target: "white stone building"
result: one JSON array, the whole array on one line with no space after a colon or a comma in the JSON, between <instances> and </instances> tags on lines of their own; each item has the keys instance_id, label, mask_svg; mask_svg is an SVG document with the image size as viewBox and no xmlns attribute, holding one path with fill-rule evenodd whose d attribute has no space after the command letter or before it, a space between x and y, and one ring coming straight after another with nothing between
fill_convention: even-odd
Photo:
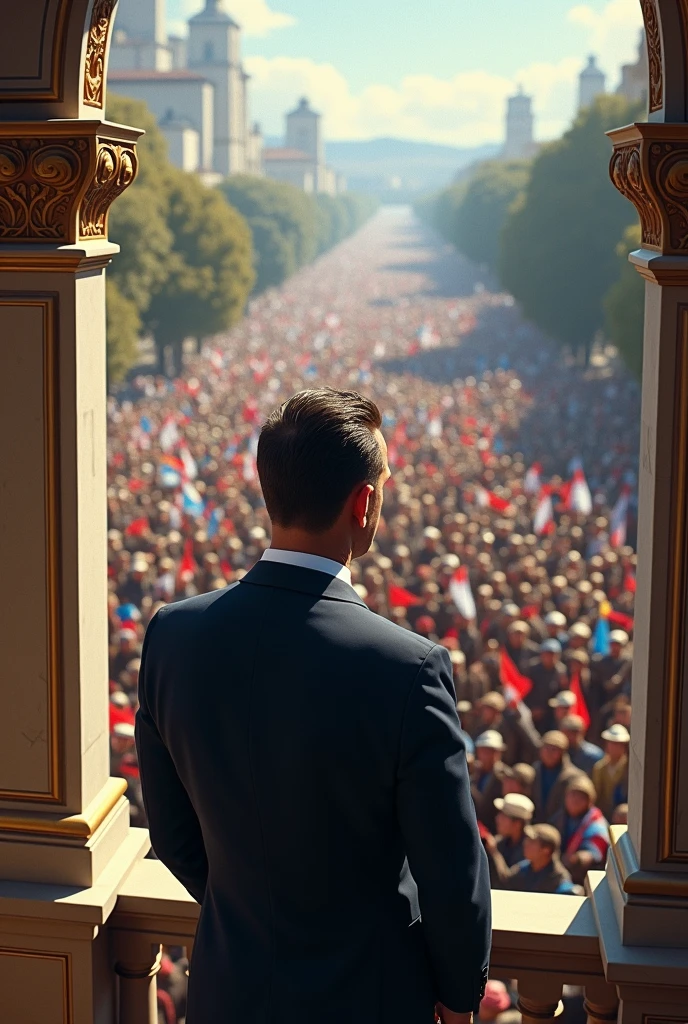
<instances>
[{"instance_id":1,"label":"white stone building","mask_svg":"<svg viewBox=\"0 0 688 1024\"><path fill-rule=\"evenodd\" d=\"M285 143L283 147L264 149L263 162L266 176L292 184L304 191L336 195L343 180L325 163L325 149L322 128L322 116L311 108L309 101L304 97L299 102L297 108L286 115Z\"/></svg>"},{"instance_id":2,"label":"white stone building","mask_svg":"<svg viewBox=\"0 0 688 1024\"><path fill-rule=\"evenodd\" d=\"M262 137L258 126L249 127L247 87L249 80L241 60L241 28L224 8L222 0L204 0L204 8L189 20L188 39L167 36L165 0L120 0L111 53L109 83L113 91L145 101L153 112L168 140L171 161L184 169L223 177L235 173L262 174Z\"/></svg>"},{"instance_id":3,"label":"white stone building","mask_svg":"<svg viewBox=\"0 0 688 1024\"><path fill-rule=\"evenodd\" d=\"M588 64L581 72L579 78L579 92L578 111L582 110L592 105L596 98L606 93L606 77L604 73L598 66L594 55L590 55L588 59Z\"/></svg>"},{"instance_id":4,"label":"white stone building","mask_svg":"<svg viewBox=\"0 0 688 1024\"><path fill-rule=\"evenodd\" d=\"M514 95L508 98L507 105L505 145L502 154L502 159L509 160L527 159L533 156L537 148L534 139L534 117L532 109L532 97L524 93L520 86L518 92Z\"/></svg>"}]
</instances>

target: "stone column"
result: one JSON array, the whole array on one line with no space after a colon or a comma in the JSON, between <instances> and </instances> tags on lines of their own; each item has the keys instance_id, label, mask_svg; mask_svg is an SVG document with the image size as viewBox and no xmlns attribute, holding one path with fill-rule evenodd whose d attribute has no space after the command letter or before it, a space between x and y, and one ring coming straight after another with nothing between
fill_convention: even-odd
<instances>
[{"instance_id":1,"label":"stone column","mask_svg":"<svg viewBox=\"0 0 688 1024\"><path fill-rule=\"evenodd\" d=\"M147 834L131 829L123 781L110 778L107 703L105 427L105 269L118 249L107 238L108 208L136 177L138 131L104 121L105 74L116 0L40 0L4 5L0 49L0 579L0 695L0 974L3 994L17 1023L35 1019L103 1024L112 1020L107 993L115 989L106 936L98 934L114 905L118 888L148 846Z\"/></svg>"},{"instance_id":2,"label":"stone column","mask_svg":"<svg viewBox=\"0 0 688 1024\"><path fill-rule=\"evenodd\" d=\"M649 120L612 131L611 179L618 190L636 206L642 228L642 248L629 257L645 281L645 309L639 501L638 576L634 640L633 723L630 753L629 828L613 828L605 883L589 885L600 929L607 976L617 984L622 998L621 1020L628 1024L651 1018L681 1020L688 1002L688 648L686 642L688 591L688 136L686 101L686 54L688 50L688 4L683 0L641 0L647 33L649 61Z\"/></svg>"},{"instance_id":3,"label":"stone column","mask_svg":"<svg viewBox=\"0 0 688 1024\"><path fill-rule=\"evenodd\" d=\"M561 1001L562 991L562 982L547 976L535 974L531 976L521 975L518 981L518 1008L522 1016L523 1024L543 1024L547 1022L554 1024L563 1011L563 1005Z\"/></svg>"},{"instance_id":4,"label":"stone column","mask_svg":"<svg viewBox=\"0 0 688 1024\"><path fill-rule=\"evenodd\" d=\"M119 981L119 1024L157 1024L158 1019L157 1002L157 975L160 969L162 954L162 946L158 945L154 950L148 950L148 956L135 963L130 955L126 962L118 961L115 968Z\"/></svg>"}]
</instances>

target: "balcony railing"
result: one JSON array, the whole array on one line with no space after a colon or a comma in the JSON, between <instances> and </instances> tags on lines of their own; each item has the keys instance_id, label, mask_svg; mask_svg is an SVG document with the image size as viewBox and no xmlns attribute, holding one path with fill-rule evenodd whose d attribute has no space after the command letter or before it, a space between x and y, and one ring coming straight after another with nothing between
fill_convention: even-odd
<instances>
[{"instance_id":1,"label":"balcony railing","mask_svg":"<svg viewBox=\"0 0 688 1024\"><path fill-rule=\"evenodd\" d=\"M518 982L519 1006L524 1024L544 1024L555 1021L561 1009L562 990L565 984L584 987L589 1024L617 1024L618 1002L615 988L606 983L591 902L585 897L516 893L497 891L493 893L493 933L492 977ZM157 1024L156 977L160 964L161 944L187 947L190 954L200 907L160 862L145 859L136 866L123 887L108 925L119 983L119 1024ZM593 885L602 876L591 876Z\"/></svg>"}]
</instances>

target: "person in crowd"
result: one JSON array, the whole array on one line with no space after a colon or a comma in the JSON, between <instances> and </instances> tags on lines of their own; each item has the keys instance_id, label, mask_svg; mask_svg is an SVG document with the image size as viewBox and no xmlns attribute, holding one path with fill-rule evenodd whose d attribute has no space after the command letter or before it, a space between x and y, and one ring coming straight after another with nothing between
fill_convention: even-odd
<instances>
[{"instance_id":1,"label":"person in crowd","mask_svg":"<svg viewBox=\"0 0 688 1024\"><path fill-rule=\"evenodd\" d=\"M609 845L609 823L596 805L597 795L594 785L587 775L579 775L568 783L564 800L564 807L554 816L553 823L560 833L562 842L562 859L564 866L568 869L575 884L582 884L588 871L592 869L600 869L604 867Z\"/></svg>"},{"instance_id":2,"label":"person in crowd","mask_svg":"<svg viewBox=\"0 0 688 1024\"><path fill-rule=\"evenodd\" d=\"M518 763L512 766L502 763L498 770L498 775L502 784L502 792L504 796L511 794L519 794L532 798L532 790L535 777L535 769L531 764L523 763Z\"/></svg>"},{"instance_id":3,"label":"person in crowd","mask_svg":"<svg viewBox=\"0 0 688 1024\"><path fill-rule=\"evenodd\" d=\"M601 811L608 819L612 818L615 807L621 803L627 803L629 750L630 734L624 725L614 724L602 733L602 738L605 744L605 755L593 766L592 779L596 789L598 801Z\"/></svg>"},{"instance_id":4,"label":"person in crowd","mask_svg":"<svg viewBox=\"0 0 688 1024\"><path fill-rule=\"evenodd\" d=\"M531 763L536 759L540 746L540 736L533 724L532 719L525 705L515 708L509 707L503 694L497 691L491 691L480 699L477 704L478 712L478 724L481 731L496 730L501 734L505 745L502 761L507 764L514 764L520 762Z\"/></svg>"},{"instance_id":5,"label":"person in crowd","mask_svg":"<svg viewBox=\"0 0 688 1024\"><path fill-rule=\"evenodd\" d=\"M568 752L569 744L564 732L552 729L543 736L539 759L535 765L535 777L533 785L533 799L535 806L535 821L539 823L551 822L563 804L566 790L570 781L581 773L571 762Z\"/></svg>"},{"instance_id":6,"label":"person in crowd","mask_svg":"<svg viewBox=\"0 0 688 1024\"><path fill-rule=\"evenodd\" d=\"M502 792L502 784L501 780L503 768L502 756L505 749L505 743L500 733L492 728L480 734L475 741L475 758L471 772L471 787L478 820L493 834L496 828L496 810L494 802Z\"/></svg>"},{"instance_id":7,"label":"person in crowd","mask_svg":"<svg viewBox=\"0 0 688 1024\"><path fill-rule=\"evenodd\" d=\"M532 821L534 810L533 802L526 796L519 794L508 794L495 800L494 804L497 811L496 818L496 837L491 835L485 838L484 843L490 862L491 883L493 888L499 888L499 880L493 865L492 855L495 851L500 854L509 869L524 860L524 828Z\"/></svg>"},{"instance_id":8,"label":"person in crowd","mask_svg":"<svg viewBox=\"0 0 688 1024\"><path fill-rule=\"evenodd\" d=\"M509 869L497 850L492 850L491 859L502 888L514 891L565 894L573 894L575 890L570 874L560 859L561 838L557 829L550 824L542 823L526 826L524 832L524 847L525 859Z\"/></svg>"},{"instance_id":9,"label":"person in crowd","mask_svg":"<svg viewBox=\"0 0 688 1024\"><path fill-rule=\"evenodd\" d=\"M545 732L552 723L549 702L559 691L566 689L566 669L561 661L562 647L560 639L550 638L541 644L539 652L539 660L532 664L528 674L533 686L524 700L531 712L535 724L541 732Z\"/></svg>"},{"instance_id":10,"label":"person in crowd","mask_svg":"<svg viewBox=\"0 0 688 1024\"><path fill-rule=\"evenodd\" d=\"M559 722L559 727L569 741L569 757L574 766L591 777L594 766L604 757L603 749L585 739L585 721L579 714L569 713Z\"/></svg>"},{"instance_id":11,"label":"person in crowd","mask_svg":"<svg viewBox=\"0 0 688 1024\"><path fill-rule=\"evenodd\" d=\"M552 728L556 729L560 729L562 720L577 706L578 698L576 694L569 690L562 690L549 700L548 704L552 714Z\"/></svg>"},{"instance_id":12,"label":"person in crowd","mask_svg":"<svg viewBox=\"0 0 688 1024\"><path fill-rule=\"evenodd\" d=\"M473 1024L521 1024L521 1015L518 1010L514 1009L512 999L504 982L497 980L491 979L487 982L485 994L481 1002L478 1014Z\"/></svg>"}]
</instances>

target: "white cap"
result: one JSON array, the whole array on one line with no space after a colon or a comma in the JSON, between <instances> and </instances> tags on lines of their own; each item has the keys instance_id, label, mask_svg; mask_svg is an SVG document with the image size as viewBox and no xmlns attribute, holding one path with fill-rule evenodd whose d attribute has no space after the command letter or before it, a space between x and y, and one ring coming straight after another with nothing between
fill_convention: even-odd
<instances>
[{"instance_id":1,"label":"white cap","mask_svg":"<svg viewBox=\"0 0 688 1024\"><path fill-rule=\"evenodd\" d=\"M623 630L613 630L610 635L610 643L617 643L623 646L627 645L629 642L629 635Z\"/></svg>"},{"instance_id":2,"label":"white cap","mask_svg":"<svg viewBox=\"0 0 688 1024\"><path fill-rule=\"evenodd\" d=\"M487 748L500 751L506 750L503 738L497 730L488 730L479 735L475 742L475 748Z\"/></svg>"},{"instance_id":3,"label":"white cap","mask_svg":"<svg viewBox=\"0 0 688 1024\"><path fill-rule=\"evenodd\" d=\"M560 708L569 709L573 707L577 704L577 696L571 691L561 691L548 701L549 706L553 708Z\"/></svg>"},{"instance_id":4,"label":"white cap","mask_svg":"<svg viewBox=\"0 0 688 1024\"><path fill-rule=\"evenodd\" d=\"M564 614L558 611L555 611L548 613L544 620L546 625L556 626L562 628L566 627L566 618Z\"/></svg>"},{"instance_id":5,"label":"white cap","mask_svg":"<svg viewBox=\"0 0 688 1024\"><path fill-rule=\"evenodd\" d=\"M428 539L437 540L441 539L442 534L440 530L436 527L432 526L427 526L423 532L423 536Z\"/></svg>"},{"instance_id":6,"label":"white cap","mask_svg":"<svg viewBox=\"0 0 688 1024\"><path fill-rule=\"evenodd\" d=\"M602 733L602 739L618 743L630 743L630 734L624 725L617 723L612 725Z\"/></svg>"},{"instance_id":7,"label":"white cap","mask_svg":"<svg viewBox=\"0 0 688 1024\"><path fill-rule=\"evenodd\" d=\"M578 622L571 626L569 633L570 635L586 640L590 640L592 635L590 627L586 623Z\"/></svg>"},{"instance_id":8,"label":"white cap","mask_svg":"<svg viewBox=\"0 0 688 1024\"><path fill-rule=\"evenodd\" d=\"M534 812L534 805L533 801L523 794L517 793L510 793L502 798L498 798L494 800L494 806L500 811L509 817L527 822L531 822Z\"/></svg>"},{"instance_id":9,"label":"white cap","mask_svg":"<svg viewBox=\"0 0 688 1024\"><path fill-rule=\"evenodd\" d=\"M113 729L113 734L118 737L122 738L135 739L135 726L129 723L122 722L116 724Z\"/></svg>"}]
</instances>

